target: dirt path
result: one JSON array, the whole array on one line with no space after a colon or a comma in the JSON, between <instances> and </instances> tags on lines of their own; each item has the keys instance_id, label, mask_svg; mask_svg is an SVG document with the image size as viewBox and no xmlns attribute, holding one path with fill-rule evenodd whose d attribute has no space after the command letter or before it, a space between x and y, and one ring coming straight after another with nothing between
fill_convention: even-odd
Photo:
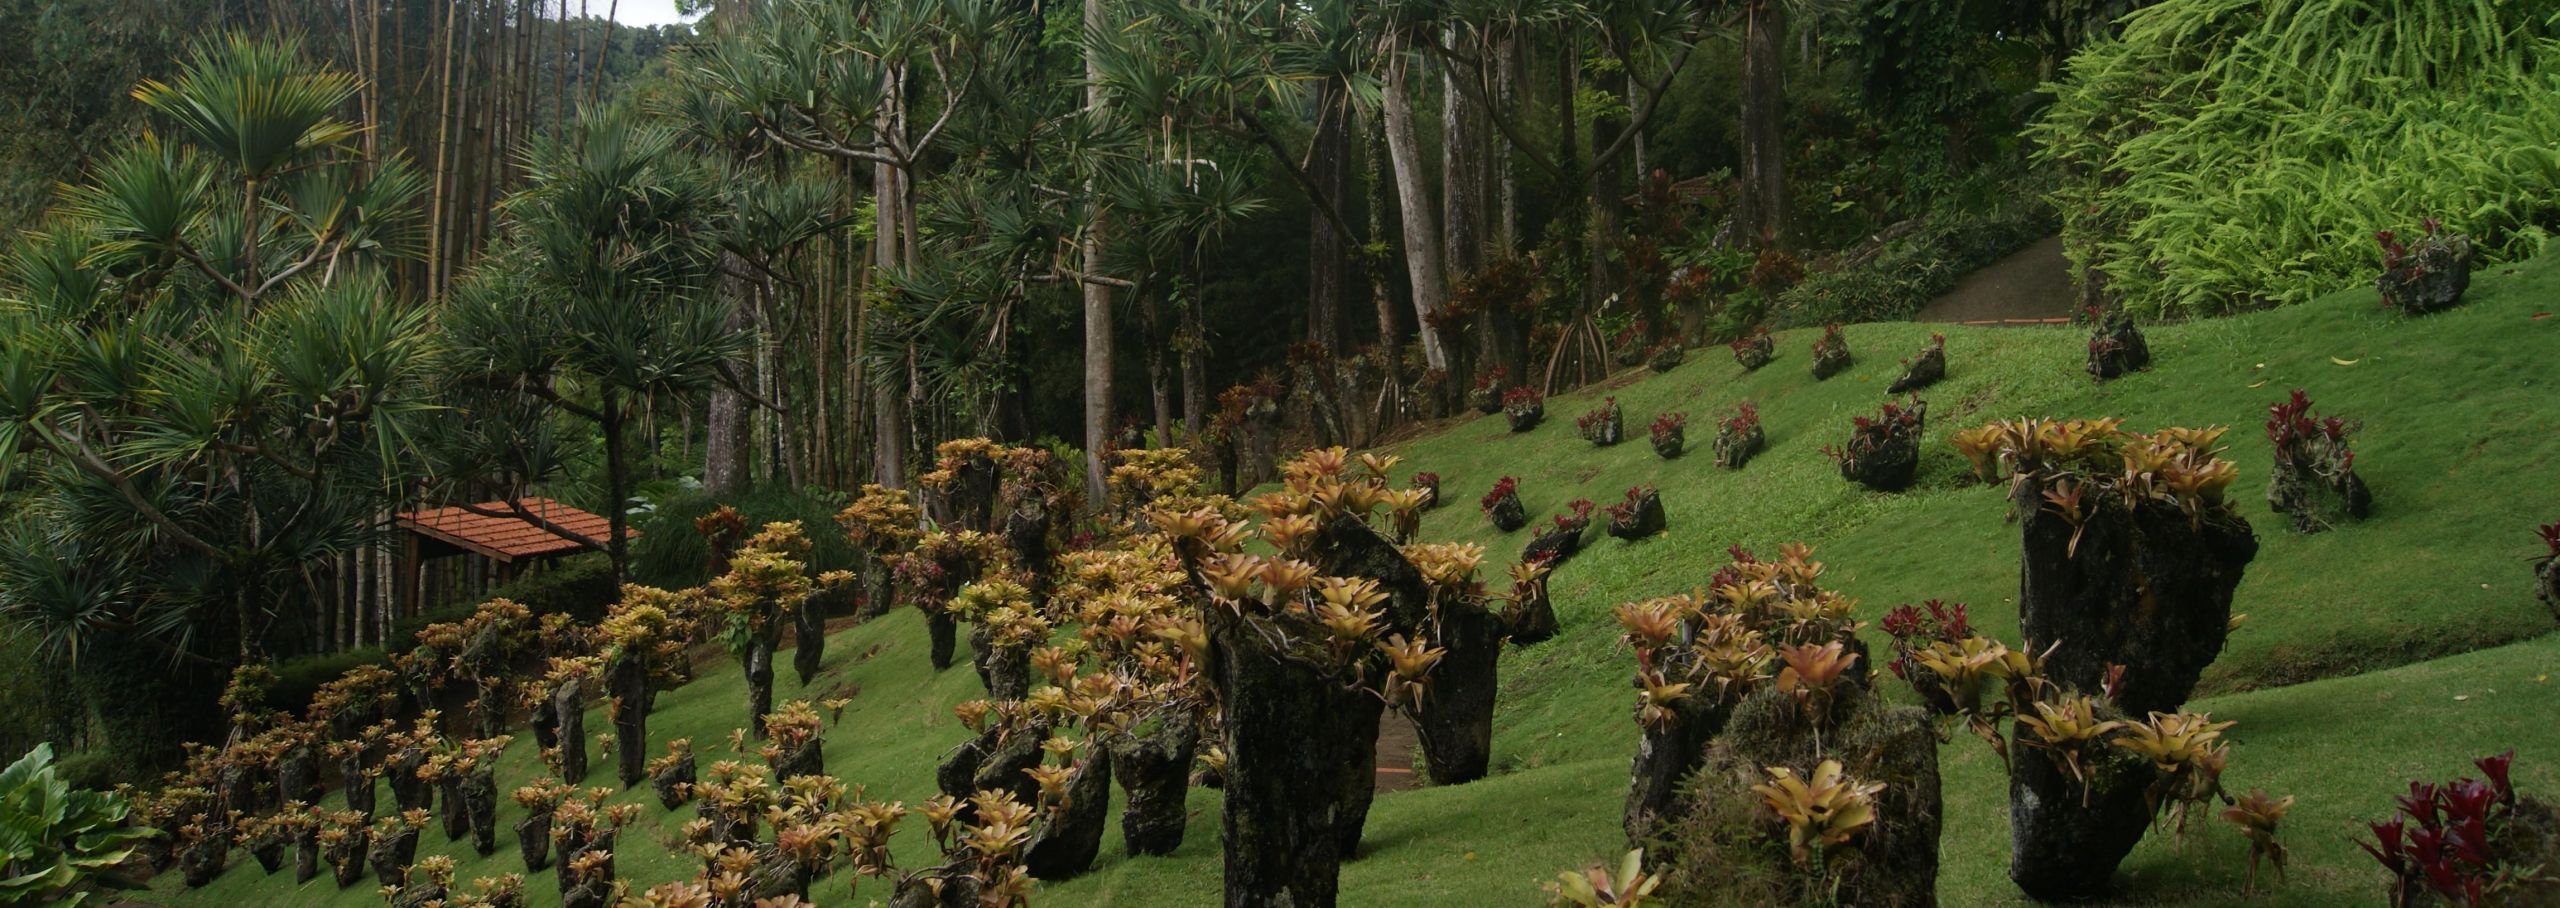
<instances>
[{"instance_id":1,"label":"dirt path","mask_svg":"<svg viewBox=\"0 0 2560 908\"><path fill-rule=\"evenodd\" d=\"M1406 790L1421 787L1413 767L1415 753L1419 746L1417 734L1410 721L1390 710L1381 720L1376 749L1376 775L1375 790L1381 793Z\"/></svg>"},{"instance_id":2,"label":"dirt path","mask_svg":"<svg viewBox=\"0 0 2560 908\"><path fill-rule=\"evenodd\" d=\"M2059 237L2049 237L1962 278L1956 286L1924 306L1914 319L1923 322L1952 322L1978 324L2042 323L2071 317L2076 298Z\"/></svg>"}]
</instances>

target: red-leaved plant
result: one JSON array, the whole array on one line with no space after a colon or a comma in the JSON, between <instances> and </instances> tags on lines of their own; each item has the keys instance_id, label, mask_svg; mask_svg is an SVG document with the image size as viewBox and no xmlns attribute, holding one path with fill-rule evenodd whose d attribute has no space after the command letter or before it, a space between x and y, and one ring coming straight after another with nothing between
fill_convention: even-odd
<instances>
[{"instance_id":1,"label":"red-leaved plant","mask_svg":"<svg viewBox=\"0 0 2560 908\"><path fill-rule=\"evenodd\" d=\"M2480 906L2487 895L2516 880L2517 871L2493 851L2493 833L2505 826L2518 801L2509 780L2513 750L2474 761L2486 781L2466 777L2447 784L2411 781L2408 794L2398 799L2399 814L2385 822L2368 823L2375 840L2356 842L2395 876L2392 904L2402 904L2409 895L2428 891L2461 905Z\"/></svg>"},{"instance_id":2,"label":"red-leaved plant","mask_svg":"<svg viewBox=\"0 0 2560 908\"><path fill-rule=\"evenodd\" d=\"M1480 501L1480 509L1490 512L1506 500L1517 500L1518 481L1516 477L1506 475L1498 479L1494 486Z\"/></svg>"},{"instance_id":3,"label":"red-leaved plant","mask_svg":"<svg viewBox=\"0 0 2560 908\"><path fill-rule=\"evenodd\" d=\"M1676 411L1658 415L1651 423L1649 427L1650 434L1657 439L1676 432L1684 432L1686 425L1685 413Z\"/></svg>"}]
</instances>

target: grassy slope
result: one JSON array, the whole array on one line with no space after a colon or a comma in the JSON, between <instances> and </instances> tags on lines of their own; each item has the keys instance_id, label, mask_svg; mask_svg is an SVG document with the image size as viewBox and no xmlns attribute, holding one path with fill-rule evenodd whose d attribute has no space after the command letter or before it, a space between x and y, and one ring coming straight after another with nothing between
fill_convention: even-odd
<instances>
[{"instance_id":1,"label":"grassy slope","mask_svg":"<svg viewBox=\"0 0 2560 908\"><path fill-rule=\"evenodd\" d=\"M1550 400L1550 424L1514 437L1495 419L1465 419L1398 448L1411 468L1440 472L1451 504L1426 520L1425 537L1481 541L1508 557L1527 537L1493 534L1470 504L1500 474L1520 475L1532 512L1557 512L1574 496L1609 503L1636 481L1660 484L1673 522L1666 536L1632 545L1603 538L1555 579L1563 636L1506 658L1494 778L1464 787L1388 795L1371 816L1368 857L1344 868L1345 905L1471 905L1532 903L1538 880L1610 854L1633 731L1611 605L1703 583L1730 543L1765 549L1793 539L1815 543L1835 585L1864 598L1870 617L1897 603L1935 597L1971 602L1978 626L2014 637L2015 542L1996 492L1969 483L1945 433L1999 416L2120 415L2138 430L2169 424L2226 424L2244 478L2235 491L2263 543L2238 596L2249 621L2208 676L2204 708L2239 722L2229 783L2302 796L2286 834L2297 855L2279 904L2369 901L2380 875L2346 841L2406 777L2451 775L2477 754L2517 746L2526 787L2560 791L2560 736L2545 719L2560 697L2542 678L2560 665L2560 638L2533 639L2551 626L2527 590L2530 526L2560 514L2553 402L2560 377L2560 320L2530 320L2560 297L2560 257L2483 277L2463 309L2414 322L2381 313L2362 289L2299 307L2153 330L2154 371L2099 385L2078 372L2083 336L2074 329L1949 329L1950 379L1928 392L1932 419L1919 488L1897 496L1861 492L1840 481L1818 448L1845 437L1849 416L1873 411L1901 356L1925 343L1929 327L1881 323L1848 329L1860 365L1824 384L1804 374L1809 333L1782 334L1778 362L1748 376L1715 350L1662 377L1632 375L1616 390L1632 431L1669 408L1688 411L1696 448L1711 438L1713 419L1744 399L1761 405L1772 449L1740 473L1722 472L1703 454L1661 462L1641 440L1597 451L1575 437L1571 418L1599 401L1599 391ZM930 793L930 760L963 737L943 708L977 692L968 672L928 675L910 612L839 634L813 696L855 683L862 693L829 738L830 769L883 795L914 801ZM2266 407L2300 385L2328 412L2363 420L2359 464L2380 500L2372 521L2314 538L2290 534L2260 504L2268 452L2258 428ZM1950 905L2007 901L2004 790L1997 761L1969 738L1947 746L1944 898ZM1218 884L1217 795L1195 791L1193 835L1172 859L1126 860L1114 838L1094 875L1042 889L1043 904L1184 905L1215 903ZM2138 902L2215 903L2236 897L2242 865L2237 837L2202 817L2181 852L2161 836L2126 863L2126 897ZM742 717L743 686L728 667L663 699L654 737L691 734L707 754ZM378 903L368 884L339 894L320 882L296 891L238 866L205 892L162 891L178 904L356 905ZM632 843L621 861L626 877L654 881L687 872L661 845ZM511 849L463 864L463 879L512 868ZM554 900L549 873L530 881L537 905ZM660 837L689 817L651 810Z\"/></svg>"}]
</instances>

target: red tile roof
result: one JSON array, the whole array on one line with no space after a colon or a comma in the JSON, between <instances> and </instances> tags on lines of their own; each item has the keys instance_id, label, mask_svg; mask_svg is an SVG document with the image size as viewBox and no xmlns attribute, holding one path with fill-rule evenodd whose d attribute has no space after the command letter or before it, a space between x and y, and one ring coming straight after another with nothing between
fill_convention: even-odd
<instances>
[{"instance_id":1,"label":"red tile roof","mask_svg":"<svg viewBox=\"0 0 2560 908\"><path fill-rule=\"evenodd\" d=\"M590 539L601 540L610 533L609 519L545 498L520 499L521 509L535 516L539 522L512 515L514 509L504 500L396 514L394 525L502 562L510 562L581 551L589 547L545 528L546 523ZM626 527L626 537L638 534Z\"/></svg>"}]
</instances>

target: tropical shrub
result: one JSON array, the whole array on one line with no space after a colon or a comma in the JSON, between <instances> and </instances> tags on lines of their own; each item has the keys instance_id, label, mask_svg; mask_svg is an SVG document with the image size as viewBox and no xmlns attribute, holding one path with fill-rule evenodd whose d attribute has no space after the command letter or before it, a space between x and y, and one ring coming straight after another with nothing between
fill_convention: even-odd
<instances>
[{"instance_id":1,"label":"tropical shrub","mask_svg":"<svg viewBox=\"0 0 2560 908\"><path fill-rule=\"evenodd\" d=\"M1727 469L1740 469L1765 446L1765 437L1755 405L1747 401L1738 406L1734 414L1719 421L1719 429L1714 444L1716 464Z\"/></svg>"},{"instance_id":2,"label":"tropical shrub","mask_svg":"<svg viewBox=\"0 0 2560 908\"><path fill-rule=\"evenodd\" d=\"M1497 529L1506 533L1516 531L1526 524L1528 518L1524 506L1518 496L1518 478L1504 475L1498 480L1490 491L1480 499L1480 508Z\"/></svg>"},{"instance_id":3,"label":"tropical shrub","mask_svg":"<svg viewBox=\"0 0 2560 908\"><path fill-rule=\"evenodd\" d=\"M2423 235L2413 244L2401 242L2392 230L2377 231L2376 239L2383 251L2382 273L2375 281L2385 306L2409 314L2424 314L2447 309L2458 303L2470 282L2473 253L2469 237L2445 232L2436 218L2425 218L2421 224Z\"/></svg>"},{"instance_id":4,"label":"tropical shrub","mask_svg":"<svg viewBox=\"0 0 2560 908\"><path fill-rule=\"evenodd\" d=\"M2560 29L2560 22L2536 5L2484 0L2413 0L2385 5L2351 0L2163 0L2124 17L2119 39L2091 45L2072 60L2034 133L2043 159L2064 173L2054 198L2074 267L2142 316L2214 314L2266 303L2291 304L2367 279L2375 270L2367 232L2412 210L2453 212L2490 262L2531 256L2560 208Z\"/></svg>"},{"instance_id":5,"label":"tropical shrub","mask_svg":"<svg viewBox=\"0 0 2560 908\"><path fill-rule=\"evenodd\" d=\"M1604 399L1603 404L1577 418L1576 425L1581 437L1599 447L1613 446L1623 441L1624 427L1624 413L1612 396Z\"/></svg>"},{"instance_id":6,"label":"tropical shrub","mask_svg":"<svg viewBox=\"0 0 2560 908\"><path fill-rule=\"evenodd\" d=\"M1920 437L1924 427L1926 403L1914 396L1907 407L1888 402L1877 417L1853 416L1853 432L1844 446L1825 446L1824 452L1837 463L1843 477L1877 491L1898 491L1908 487L1914 479L1918 462Z\"/></svg>"},{"instance_id":7,"label":"tropical shrub","mask_svg":"<svg viewBox=\"0 0 2560 908\"><path fill-rule=\"evenodd\" d=\"M1913 357L1903 360L1904 371L1887 389L1887 394L1903 394L1919 390L1935 383L1944 377L1946 369L1945 335L1932 333L1930 344Z\"/></svg>"},{"instance_id":8,"label":"tropical shrub","mask_svg":"<svg viewBox=\"0 0 2560 908\"><path fill-rule=\"evenodd\" d=\"M1578 874L1570 872L1559 873L1557 881L1543 886L1551 897L1552 908L1648 908L1662 904L1652 893L1662 884L1659 876L1646 873L1643 868L1644 851L1640 848L1626 852L1614 872L1605 866L1595 865Z\"/></svg>"},{"instance_id":9,"label":"tropical shrub","mask_svg":"<svg viewBox=\"0 0 2560 908\"><path fill-rule=\"evenodd\" d=\"M1847 369L1854 360L1838 323L1829 323L1812 348L1812 375L1818 381L1827 379Z\"/></svg>"},{"instance_id":10,"label":"tropical shrub","mask_svg":"<svg viewBox=\"0 0 2560 908\"><path fill-rule=\"evenodd\" d=\"M150 828L126 823L130 807L125 795L74 788L57 773L50 744L40 744L0 773L0 904L43 904L70 907L85 903L89 889L130 856L136 845L152 835Z\"/></svg>"},{"instance_id":11,"label":"tropical shrub","mask_svg":"<svg viewBox=\"0 0 2560 908\"><path fill-rule=\"evenodd\" d=\"M2483 778L2463 778L2447 783L2412 781L2407 794L2398 799L2399 813L2389 820L2367 824L2374 839L2357 843L2392 875L2388 900L2394 905L2419 904L2429 896L2467 907L2488 904L2544 904L2560 892L2560 883L2526 868L2547 867L2560 853L2559 812L2541 800L2519 797L2509 780L2514 751L2474 761Z\"/></svg>"},{"instance_id":12,"label":"tropical shrub","mask_svg":"<svg viewBox=\"0 0 2560 908\"><path fill-rule=\"evenodd\" d=\"M1650 443L1656 454L1664 460L1675 459L1684 454L1686 419L1685 413L1675 411L1659 415L1649 425Z\"/></svg>"},{"instance_id":13,"label":"tropical shrub","mask_svg":"<svg viewBox=\"0 0 2560 908\"><path fill-rule=\"evenodd\" d=\"M2348 443L2357 426L2338 417L2315 418L2312 403L2301 389L2294 389L2287 400L2271 406L2266 431L2274 452L2268 495L2271 508L2290 517L2297 532L2313 533L2328 529L2343 521L2361 519L2370 514L2371 493L2355 470L2355 456Z\"/></svg>"},{"instance_id":14,"label":"tropical shrub","mask_svg":"<svg viewBox=\"0 0 2560 908\"><path fill-rule=\"evenodd\" d=\"M1534 428L1543 418L1543 395L1535 389L1523 386L1511 389L1503 394L1503 408L1512 432L1524 432Z\"/></svg>"}]
</instances>

